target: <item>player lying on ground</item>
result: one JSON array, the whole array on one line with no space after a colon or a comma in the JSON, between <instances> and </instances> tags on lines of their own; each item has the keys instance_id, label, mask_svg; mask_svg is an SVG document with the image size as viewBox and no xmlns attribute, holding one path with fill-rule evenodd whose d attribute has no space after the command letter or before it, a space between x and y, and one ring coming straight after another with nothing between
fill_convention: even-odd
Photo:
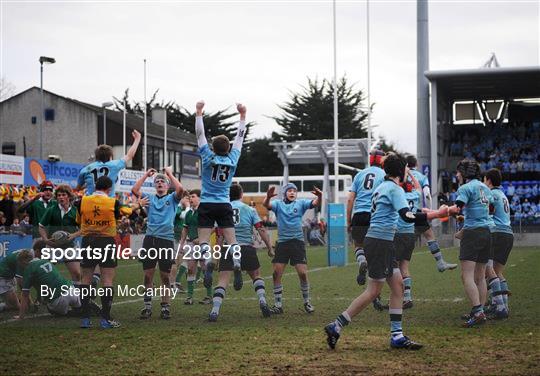
<instances>
[{"instance_id":1,"label":"player lying on ground","mask_svg":"<svg viewBox=\"0 0 540 376\"><path fill-rule=\"evenodd\" d=\"M313 200L303 199L297 199L297 187L293 183L289 183L282 187L282 200L275 200L271 201L271 198L277 196L275 192L275 187L270 187L267 192L263 206L275 213L277 222L278 234L278 239L275 252L275 256L272 261L273 265L273 272L274 296L275 304L271 311L275 314L279 314L283 313L282 295L283 293L282 278L285 268L288 263L295 268L299 278L301 291L304 304L304 308L307 313L315 312L310 300L307 261L303 230L302 229L302 218L307 210L319 207L321 203L322 192L315 186L312 193L317 197Z\"/></svg>"},{"instance_id":2,"label":"player lying on ground","mask_svg":"<svg viewBox=\"0 0 540 376\"><path fill-rule=\"evenodd\" d=\"M197 266L199 263L204 271L206 266L200 246L198 234L200 195L200 190L195 189L190 191L190 210L186 215L180 243L180 248L183 253L181 257L187 261L187 267L188 271L187 280L187 295L184 304L189 305L193 304L194 288L196 280ZM212 285L206 287L206 296L198 303L205 304L210 304L212 301ZM208 258L212 255L203 255Z\"/></svg>"},{"instance_id":3,"label":"player lying on ground","mask_svg":"<svg viewBox=\"0 0 540 376\"><path fill-rule=\"evenodd\" d=\"M487 297L487 290L485 277L486 267L491 251L490 214L493 203L493 196L490 189L484 184L478 180L480 175L480 167L475 160L464 159L458 163L456 175L460 184L456 204L449 208L449 214L454 215L464 215L464 223L461 237L459 258L461 263L462 275L462 280L465 292L472 306L471 312L463 327L470 327L482 324L487 320L483 310L483 305ZM423 209L427 214L432 212L428 209Z\"/></svg>"},{"instance_id":4,"label":"player lying on ground","mask_svg":"<svg viewBox=\"0 0 540 376\"><path fill-rule=\"evenodd\" d=\"M415 232L424 236L426 240L429 249L436 262L437 268L439 272L443 272L447 270L452 270L457 268L457 264L449 263L445 262L437 240L431 227L428 222L415 224ZM407 164L412 173L421 186L423 194L420 201L420 208L426 208L431 209L431 195L429 183L429 179L423 174L416 169L418 164L417 159L413 154L406 157Z\"/></svg>"},{"instance_id":5,"label":"player lying on ground","mask_svg":"<svg viewBox=\"0 0 540 376\"><path fill-rule=\"evenodd\" d=\"M160 276L162 286L166 288L161 299L161 309L160 318L165 319L170 319L170 289L170 282L169 278L171 267L175 262L176 256L174 246L174 217L183 192L182 185L173 174L170 167L166 167L163 174L157 174L155 169L149 169L141 178L137 180L132 189L134 196L148 198L147 213L147 229L140 252L145 252L141 260L144 273L144 285L147 290L143 299L144 306L140 314L140 319L147 319L151 317L152 311L153 282L156 265L159 264ZM154 186L157 194L142 194L141 189L146 179L154 175ZM150 258L148 251L152 248L158 250L158 257ZM171 184L174 192L167 194Z\"/></svg>"},{"instance_id":6,"label":"player lying on ground","mask_svg":"<svg viewBox=\"0 0 540 376\"><path fill-rule=\"evenodd\" d=\"M341 330L345 326L380 294L385 281L387 282L391 290L389 311L391 326L390 346L394 348L402 348L414 350L419 349L423 346L403 335L402 325L403 284L401 275L395 261L394 234L398 218L401 217L404 221L412 223L419 222L434 218L448 216L447 207L443 207L440 211L427 214L411 212L405 197L405 193L399 184L405 180L407 173L406 163L403 157L392 153L387 156L384 161L384 169L386 173L385 181L379 185L372 196L371 219L364 243L364 249L368 267L368 282L367 287L362 294L355 299L346 310L337 317L335 321L325 327L328 345L334 349L340 336Z\"/></svg>"},{"instance_id":7,"label":"player lying on ground","mask_svg":"<svg viewBox=\"0 0 540 376\"><path fill-rule=\"evenodd\" d=\"M212 140L212 151L208 145L203 124L203 115L204 101L199 101L196 105L196 122L195 126L197 139L202 162L202 184L201 201L198 212L198 221L199 243L203 254L207 252L211 252L210 237L216 222L218 227L222 229L225 240L232 249L239 249L235 236L232 212L229 196L229 191L239 160L245 132L246 106L237 103L237 109L240 116L236 137L231 148L229 139L224 135L215 136ZM204 286L208 288L212 286L212 274L214 265L211 258L207 258ZM241 278L241 268L240 259L234 259L235 280Z\"/></svg>"},{"instance_id":8,"label":"player lying on ground","mask_svg":"<svg viewBox=\"0 0 540 376\"><path fill-rule=\"evenodd\" d=\"M7 310L20 310L20 302L16 292L16 286L22 287L22 271L18 265L17 260L18 255L21 251L20 249L9 254L0 260L0 295L5 303L0 306L0 311ZM38 239L33 243L33 249L36 257L40 257L41 253L41 249L47 246L44 240Z\"/></svg>"},{"instance_id":9,"label":"player lying on ground","mask_svg":"<svg viewBox=\"0 0 540 376\"><path fill-rule=\"evenodd\" d=\"M64 278L50 261L45 259L35 258L33 250L23 250L17 254L17 262L22 274L22 289L21 302L18 319L24 319L30 305L30 291L31 287L35 288L43 301L47 303L47 307L50 313L63 316L67 315L71 308L80 308L81 304L79 297L79 291L73 286L72 282Z\"/></svg>"},{"instance_id":10,"label":"player lying on ground","mask_svg":"<svg viewBox=\"0 0 540 376\"><path fill-rule=\"evenodd\" d=\"M238 184L233 184L230 189L230 197L233 210L233 216L235 227L236 237L241 247L241 268L246 271L252 280L253 286L258 297L259 306L264 317L268 317L272 314L266 300L265 284L260 274L260 265L257 254L257 251L253 243L253 227L257 230L265 244L270 257L274 256L271 243L265 228L260 218L255 209L242 202L243 192L242 187ZM217 285L214 290L213 303L213 307L209 315L209 321L213 322L217 321L222 303L225 297L226 289L229 283L233 266L233 253L222 248L221 253L221 259L219 265L219 280ZM237 290L239 286L234 286Z\"/></svg>"}]
</instances>

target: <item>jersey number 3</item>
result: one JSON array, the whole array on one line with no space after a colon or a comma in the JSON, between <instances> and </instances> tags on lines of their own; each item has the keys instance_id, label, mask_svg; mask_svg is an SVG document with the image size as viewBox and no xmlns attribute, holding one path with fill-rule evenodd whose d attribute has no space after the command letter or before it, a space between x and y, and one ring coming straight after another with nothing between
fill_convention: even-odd
<instances>
[{"instance_id":1,"label":"jersey number 3","mask_svg":"<svg viewBox=\"0 0 540 376\"><path fill-rule=\"evenodd\" d=\"M215 165L212 167L212 171L211 180L214 181L227 182L230 172L230 166L222 165Z\"/></svg>"}]
</instances>

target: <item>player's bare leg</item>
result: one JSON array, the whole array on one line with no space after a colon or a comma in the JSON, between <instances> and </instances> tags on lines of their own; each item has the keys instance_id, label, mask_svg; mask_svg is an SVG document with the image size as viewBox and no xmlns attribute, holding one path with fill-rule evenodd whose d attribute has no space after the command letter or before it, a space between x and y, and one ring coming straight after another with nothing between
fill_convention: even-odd
<instances>
[{"instance_id":1,"label":"player's bare leg","mask_svg":"<svg viewBox=\"0 0 540 376\"><path fill-rule=\"evenodd\" d=\"M80 284L81 278L81 273L80 262L72 261L73 262L69 262L65 263L66 268L70 274L71 278L73 282L74 286L78 286Z\"/></svg>"},{"instance_id":2,"label":"player's bare leg","mask_svg":"<svg viewBox=\"0 0 540 376\"><path fill-rule=\"evenodd\" d=\"M274 307L272 307L272 313L277 314L282 314L283 312L282 298L283 292L282 280L282 276L286 266L286 264L280 263L273 263L273 283L274 303Z\"/></svg>"},{"instance_id":3,"label":"player's bare leg","mask_svg":"<svg viewBox=\"0 0 540 376\"><path fill-rule=\"evenodd\" d=\"M453 270L457 268L457 264L447 263L444 259L438 243L436 238L431 227L422 233L425 238L429 249L437 264L437 268L439 272L443 272L447 270Z\"/></svg>"},{"instance_id":4,"label":"player's bare leg","mask_svg":"<svg viewBox=\"0 0 540 376\"><path fill-rule=\"evenodd\" d=\"M483 311L483 307L481 299L481 293L479 289L479 284L481 287L481 280L485 281L484 275L485 273L485 264L477 268L477 263L473 261L461 260L461 276L464 287L465 293L472 307L471 313L468 321L463 325L468 327L483 323L485 322L485 316Z\"/></svg>"},{"instance_id":5,"label":"player's bare leg","mask_svg":"<svg viewBox=\"0 0 540 376\"><path fill-rule=\"evenodd\" d=\"M297 272L300 281L300 285L304 306L305 311L308 313L313 313L315 308L311 305L310 300L309 290L308 271L307 264L297 264L294 266Z\"/></svg>"},{"instance_id":6,"label":"player's bare leg","mask_svg":"<svg viewBox=\"0 0 540 376\"><path fill-rule=\"evenodd\" d=\"M204 286L206 290L206 294L204 298L198 303L202 304L211 304L212 302L213 291L212 284L212 276L210 273L210 279L208 283L204 283ZM198 261L198 263L199 267L206 279L206 273L211 264L213 266L215 265L212 263L208 263L208 259L202 259ZM211 256L210 254L206 254L202 257L207 257Z\"/></svg>"},{"instance_id":7,"label":"player's bare leg","mask_svg":"<svg viewBox=\"0 0 540 376\"><path fill-rule=\"evenodd\" d=\"M1 295L4 300L5 304L4 307L0 306L0 312L4 310L15 310L19 311L20 307L20 303L16 293L14 290L10 290L12 291L8 291L2 295Z\"/></svg>"}]
</instances>

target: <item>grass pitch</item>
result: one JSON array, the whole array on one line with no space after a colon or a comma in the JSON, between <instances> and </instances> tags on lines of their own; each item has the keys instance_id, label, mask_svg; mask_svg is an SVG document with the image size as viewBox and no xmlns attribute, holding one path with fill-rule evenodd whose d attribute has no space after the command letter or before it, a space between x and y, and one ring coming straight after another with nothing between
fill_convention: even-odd
<instances>
[{"instance_id":1,"label":"grass pitch","mask_svg":"<svg viewBox=\"0 0 540 376\"><path fill-rule=\"evenodd\" d=\"M426 346L416 353L389 349L389 319L387 313L376 312L370 307L354 319L351 325L345 328L335 352L327 348L323 327L345 308L363 290L355 282L357 268L353 264L339 268L326 268L326 251L321 247L308 249L312 298L316 311L313 315L304 314L298 280L292 268L288 267L283 281L285 314L267 319L262 318L252 286L246 275L243 291L237 292L230 285L217 323L206 322L210 305L184 306L182 294L172 303L172 318L167 321L159 320L159 301L154 299L154 316L145 322L138 319L143 299L117 298L111 314L123 324L121 328L114 330L102 330L97 327L98 319L93 320L95 327L89 330L80 329L76 318L53 318L45 314L43 308L37 316L16 322L9 320L14 313L0 313L0 375L64 374L121 375L125 374L244 375L289 375L428 374L446 375L455 374L540 375L540 342L536 327L540 313L540 251L532 248L515 248L510 256L506 275L513 294L510 299L511 316L508 320L488 323L481 328L461 329L459 316L470 310L462 289L459 270L438 273L434 260L426 249L419 249L413 256L411 267L415 307L404 312L404 332ZM135 285L142 283L142 266L136 261L121 263L118 269L117 283ZM265 253L261 251L260 258L266 283L268 300L272 303L271 263ZM443 253L448 261L457 262L457 249L446 249ZM204 289L200 284L195 293L196 300L203 297ZM389 296L386 288L383 296Z\"/></svg>"}]
</instances>

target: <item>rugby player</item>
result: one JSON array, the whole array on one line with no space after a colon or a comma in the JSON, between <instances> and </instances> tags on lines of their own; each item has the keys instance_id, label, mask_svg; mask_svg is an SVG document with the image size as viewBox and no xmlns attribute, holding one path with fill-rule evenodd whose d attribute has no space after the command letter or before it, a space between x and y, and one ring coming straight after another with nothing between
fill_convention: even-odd
<instances>
[{"instance_id":1,"label":"rugby player","mask_svg":"<svg viewBox=\"0 0 540 376\"><path fill-rule=\"evenodd\" d=\"M487 320L482 306L487 297L487 290L485 277L486 265L489 259L491 250L490 213L493 208L493 196L491 190L484 184L478 180L480 175L480 166L475 160L465 159L458 163L456 176L460 184L455 205L449 208L449 213L453 215L464 215L463 230L456 234L461 239L459 257L461 265L461 275L465 292L472 306L471 312L463 326L471 327L483 324ZM431 212L427 209L422 209L426 212Z\"/></svg>"},{"instance_id":2,"label":"rugby player","mask_svg":"<svg viewBox=\"0 0 540 376\"><path fill-rule=\"evenodd\" d=\"M242 202L243 192L241 185L237 184L233 184L230 189L230 197L233 210L233 215L236 237L241 247L242 258L241 259L241 269L246 271L251 278L259 302L259 306L264 317L270 317L271 312L266 300L265 284L260 273L260 265L257 254L257 251L253 244L253 228L255 228L261 237L267 248L268 256L273 257L274 255L271 243L263 223L255 209ZM217 285L214 290L213 301L213 307L209 315L209 321L213 322L217 321L222 303L225 297L226 289L229 283L231 274L233 270L233 253L222 248L221 251L221 259L219 265L219 280Z\"/></svg>"},{"instance_id":3,"label":"rugby player","mask_svg":"<svg viewBox=\"0 0 540 376\"><path fill-rule=\"evenodd\" d=\"M183 276L187 271L187 263L183 258L183 253L179 246L186 216L190 209L189 191L184 191L180 204L177 208L174 221L174 227L175 247L179 250L176 261L172 266L170 276L171 288L175 288L180 292L185 292L181 282Z\"/></svg>"},{"instance_id":4,"label":"rugby player","mask_svg":"<svg viewBox=\"0 0 540 376\"><path fill-rule=\"evenodd\" d=\"M39 231L42 239L48 242L50 246L63 248L64 249L74 247L74 239L80 235L76 218L77 214L76 208L72 204L74 196L70 186L62 184L56 187L54 194L55 200L48 207L39 221ZM80 261L76 259L63 259L64 262L71 276L74 287L79 287L81 278ZM64 231L71 234L64 244L56 244L48 237L57 231Z\"/></svg>"},{"instance_id":5,"label":"rugby player","mask_svg":"<svg viewBox=\"0 0 540 376\"><path fill-rule=\"evenodd\" d=\"M40 237L39 226L39 222L48 207L55 200L52 200L53 196L54 186L52 182L45 180L39 186L39 193L23 204L17 209L18 213L22 213L26 212L29 216L32 227L32 236L34 239Z\"/></svg>"},{"instance_id":6,"label":"rugby player","mask_svg":"<svg viewBox=\"0 0 540 376\"><path fill-rule=\"evenodd\" d=\"M443 272L447 270L452 270L457 268L457 264L451 263L447 263L444 259L437 240L429 223L427 222L415 224L415 230L418 235L423 235L426 240L429 249L436 262L437 268L439 272ZM431 195L429 183L429 179L423 174L416 169L418 164L417 159L414 155L408 155L406 158L407 164L412 173L420 184L423 192L422 199L420 202L422 204L421 208L426 208L431 209Z\"/></svg>"},{"instance_id":7,"label":"rugby player","mask_svg":"<svg viewBox=\"0 0 540 376\"><path fill-rule=\"evenodd\" d=\"M109 195L114 184L109 177L104 175L97 178L95 185L95 190L92 195L83 196L75 205L77 209L77 218L82 236L81 248L100 249L102 254L99 260L93 252L82 252L82 259L81 263L82 275L81 292L83 296L81 300L81 328L91 328L90 313L90 285L92 281L95 267L99 264L101 272L101 282L104 288L104 293L101 297L102 304L100 326L105 329L116 328L120 327L120 323L111 317L111 310L113 299L113 284L117 262L116 258L110 249L115 249L116 220L121 218L120 207L120 202Z\"/></svg>"},{"instance_id":8,"label":"rugby player","mask_svg":"<svg viewBox=\"0 0 540 376\"><path fill-rule=\"evenodd\" d=\"M402 324L403 284L401 274L395 263L394 234L399 216L405 221L415 223L438 217L448 216L447 207L429 214L411 212L405 197L405 191L398 185L405 180L408 173L405 159L399 155L391 153L384 160L385 181L379 185L372 196L371 216L370 225L365 238L364 249L368 267L368 282L366 288L335 321L328 324L325 328L329 348L334 349L340 336L341 330L345 326L380 294L385 281L387 282L391 290L389 311L391 324L391 330L390 347L395 348L400 348L412 350L419 350L423 346L403 335Z\"/></svg>"},{"instance_id":9,"label":"rugby player","mask_svg":"<svg viewBox=\"0 0 540 376\"><path fill-rule=\"evenodd\" d=\"M47 307L50 313L63 316L67 315L71 308L80 308L81 304L78 290L73 286L72 282L64 278L50 261L45 259L35 258L33 250L23 250L17 254L17 262L22 274L22 291L20 308L19 313L15 318L20 319L24 318L30 305L30 290L33 286L37 291L39 296L47 303Z\"/></svg>"},{"instance_id":10,"label":"rugby player","mask_svg":"<svg viewBox=\"0 0 540 376\"><path fill-rule=\"evenodd\" d=\"M202 161L202 186L200 204L198 211L198 224L199 242L203 254L207 252L211 252L210 237L216 222L218 227L222 229L225 240L230 247L237 252L240 250L235 235L232 209L229 197L229 191L238 163L245 134L246 122L246 106L237 103L237 110L240 115L236 136L231 149L229 139L224 135L218 135L212 139L212 151L209 146L206 139L203 121L203 110L205 103L200 100L196 105L196 122L195 127L199 150ZM211 257L206 259L206 269L204 277L204 285L207 289L212 286L212 275L214 264ZM241 278L241 268L240 257L233 259L235 283L239 285L238 279Z\"/></svg>"},{"instance_id":11,"label":"rugby player","mask_svg":"<svg viewBox=\"0 0 540 376\"><path fill-rule=\"evenodd\" d=\"M274 185L269 188L264 201L263 206L275 213L277 222L278 232L278 239L275 252L275 256L272 261L273 265L273 288L275 304L271 311L275 314L283 314L282 296L283 292L282 278L287 262L296 269L300 282L300 287L304 304L304 310L308 313L314 313L314 308L310 301L307 261L303 230L302 229L302 218L306 211L320 206L322 193L316 186L312 192L317 197L313 200L303 199L297 199L297 186L291 182L282 187L283 200L271 200L271 198L277 196Z\"/></svg>"},{"instance_id":12,"label":"rugby player","mask_svg":"<svg viewBox=\"0 0 540 376\"><path fill-rule=\"evenodd\" d=\"M78 184L75 190L81 190L86 187L85 195L90 195L97 189L95 186L98 178L102 176L108 176L112 182L112 186L109 192L110 197L115 197L115 184L118 178L118 174L122 169L126 168L126 164L134 158L141 139L141 135L137 130L133 130L132 135L134 140L132 145L128 150L125 156L118 160L113 160L113 150L111 146L103 144L98 146L95 151L95 162L93 162L81 169L78 178Z\"/></svg>"},{"instance_id":13,"label":"rugby player","mask_svg":"<svg viewBox=\"0 0 540 376\"><path fill-rule=\"evenodd\" d=\"M184 254L182 258L186 260L188 264L187 287L187 295L184 304L189 305L193 305L193 298L197 269L197 265L201 264L202 269L206 267L201 248L194 247L200 245L199 240L198 226L199 222L200 190L195 189L190 191L190 210L186 215L180 243L180 248ZM198 303L205 304L211 304L212 300L212 285L206 287L206 296ZM199 252L195 252L198 248ZM210 255L206 255L208 258Z\"/></svg>"},{"instance_id":14,"label":"rugby player","mask_svg":"<svg viewBox=\"0 0 540 376\"><path fill-rule=\"evenodd\" d=\"M140 314L140 319L149 319L152 314L152 300L153 282L156 265L159 264L160 275L164 293L161 298L161 319L170 319L170 284L169 275L176 258L174 244L174 219L177 207L181 199L183 191L182 185L173 174L170 167L166 167L163 174L159 174L153 169L149 169L141 178L137 180L132 189L132 193L137 197L141 197L141 189L146 178L154 176L155 195L142 194L150 200L147 209L147 229L142 245L145 256L141 260L144 273L144 284L147 289L144 298L144 306ZM150 258L148 250L152 248L158 251L158 257ZM170 185L172 185L174 192L167 194Z\"/></svg>"}]
</instances>

